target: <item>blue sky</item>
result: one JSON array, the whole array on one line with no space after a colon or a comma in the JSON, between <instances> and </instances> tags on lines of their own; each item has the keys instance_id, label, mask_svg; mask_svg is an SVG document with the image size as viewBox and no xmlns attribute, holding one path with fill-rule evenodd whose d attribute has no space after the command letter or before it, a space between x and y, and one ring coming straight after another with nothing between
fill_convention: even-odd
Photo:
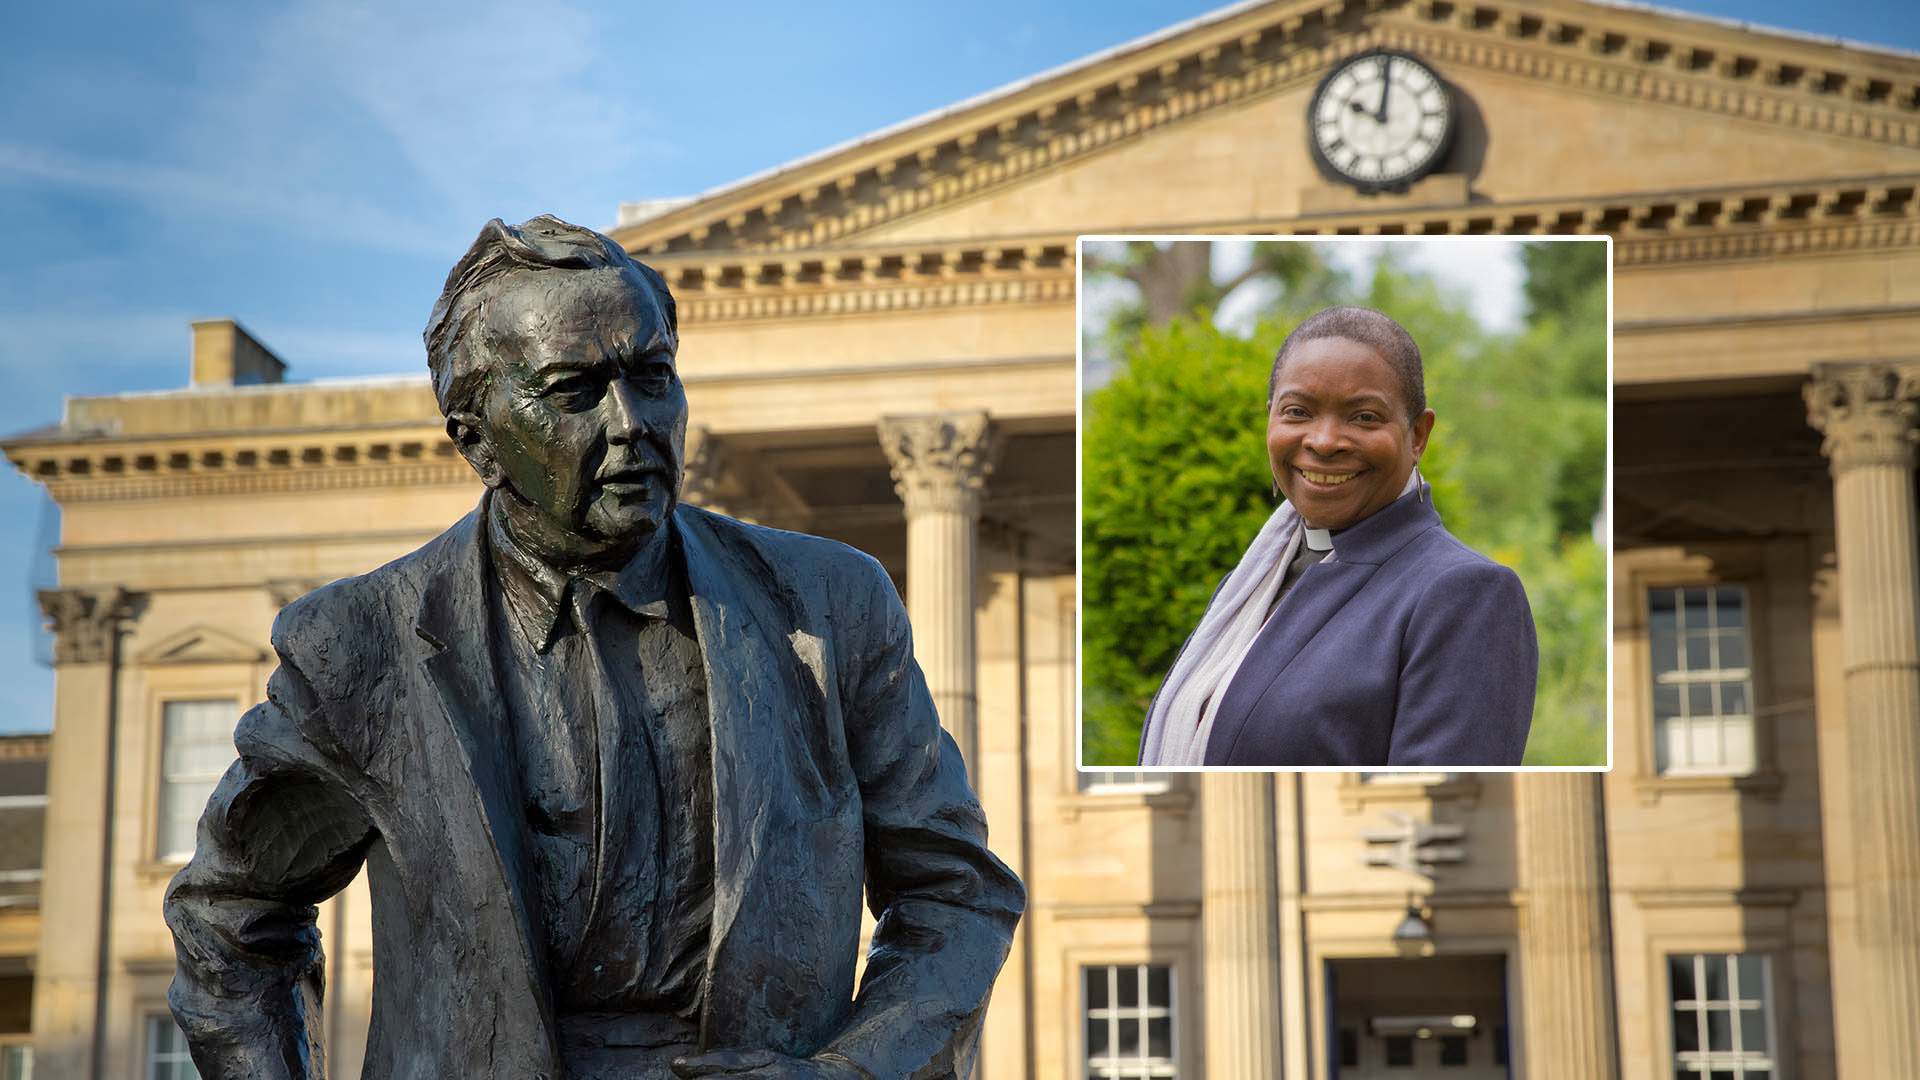
<instances>
[{"instance_id":1,"label":"blue sky","mask_svg":"<svg viewBox=\"0 0 1920 1080\"><path fill-rule=\"evenodd\" d=\"M270 4L15 4L0 19L0 218L17 231L0 253L0 432L9 434L57 421L65 395L179 387L186 381L189 320L233 315L284 358L296 379L415 371L423 364L418 333L447 268L488 217L520 220L543 211L604 228L621 202L695 193L1216 9L1208 2L976 0L975 4L547 4L534 8L488 0L433 4L296 1ZM11 468L0 471L0 730L44 729L50 721L52 674L34 661L39 621L29 582L49 567L40 540L46 497ZM1672 7L1920 50L1920 23L1905 3L1803 5L1684 1Z\"/></svg>"}]
</instances>

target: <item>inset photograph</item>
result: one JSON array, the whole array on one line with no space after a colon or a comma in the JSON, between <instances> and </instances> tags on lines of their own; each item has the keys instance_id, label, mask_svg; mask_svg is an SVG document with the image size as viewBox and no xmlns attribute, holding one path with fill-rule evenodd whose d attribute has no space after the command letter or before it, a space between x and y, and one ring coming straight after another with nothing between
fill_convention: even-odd
<instances>
[{"instance_id":1,"label":"inset photograph","mask_svg":"<svg viewBox=\"0 0 1920 1080\"><path fill-rule=\"evenodd\" d=\"M1608 239L1596 238L1081 237L1080 248L1081 767L1412 770L1605 769L1611 762L1607 711Z\"/></svg>"}]
</instances>

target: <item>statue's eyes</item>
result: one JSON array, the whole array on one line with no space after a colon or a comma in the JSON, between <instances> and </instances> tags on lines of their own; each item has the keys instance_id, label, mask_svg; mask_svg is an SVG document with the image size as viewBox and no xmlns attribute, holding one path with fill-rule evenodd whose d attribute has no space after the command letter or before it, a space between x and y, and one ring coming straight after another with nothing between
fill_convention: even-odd
<instances>
[{"instance_id":1,"label":"statue's eyes","mask_svg":"<svg viewBox=\"0 0 1920 1080\"><path fill-rule=\"evenodd\" d=\"M673 367L667 363L655 361L641 364L630 377L643 392L655 396L663 395L671 391L675 375Z\"/></svg>"},{"instance_id":2,"label":"statue's eyes","mask_svg":"<svg viewBox=\"0 0 1920 1080\"><path fill-rule=\"evenodd\" d=\"M591 407L596 404L604 391L604 383L590 375L582 373L565 377L549 385L543 395L560 408L575 411Z\"/></svg>"}]
</instances>

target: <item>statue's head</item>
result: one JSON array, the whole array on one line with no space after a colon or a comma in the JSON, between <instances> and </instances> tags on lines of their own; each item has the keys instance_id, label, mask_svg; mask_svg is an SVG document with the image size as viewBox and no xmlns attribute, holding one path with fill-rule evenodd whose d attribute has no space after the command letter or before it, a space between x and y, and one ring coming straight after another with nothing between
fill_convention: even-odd
<instances>
[{"instance_id":1,"label":"statue's head","mask_svg":"<svg viewBox=\"0 0 1920 1080\"><path fill-rule=\"evenodd\" d=\"M462 454L503 503L517 538L561 563L605 563L626 557L666 522L679 492L688 406L676 368L677 324L675 304L663 278L602 234L544 215L514 227L492 219L450 273L424 334L433 386L450 435Z\"/></svg>"}]
</instances>

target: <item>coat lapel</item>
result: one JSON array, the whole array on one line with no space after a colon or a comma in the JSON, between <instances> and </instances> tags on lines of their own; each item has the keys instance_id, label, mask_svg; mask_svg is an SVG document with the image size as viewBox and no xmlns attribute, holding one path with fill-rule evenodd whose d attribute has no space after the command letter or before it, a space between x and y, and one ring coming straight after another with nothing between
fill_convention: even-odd
<instances>
[{"instance_id":1,"label":"coat lapel","mask_svg":"<svg viewBox=\"0 0 1920 1080\"><path fill-rule=\"evenodd\" d=\"M810 749L797 743L795 733L806 725L794 715L807 707L806 673L787 634L795 625L794 615L774 603L774 591L751 584L771 580L774 570L716 535L704 513L683 508L676 513L707 684L714 790L714 893L701 1043L707 1047L738 1045L769 1037L779 1041L789 1017L762 1015L766 1010L755 968L765 964L764 949L782 949L787 960L803 961L813 942L753 940L757 932L788 923L778 918L759 930L738 921L743 911L757 913L762 922L769 912L805 906L803 897L769 898L768 891L793 887L783 868L793 861L793 838L783 829L823 794Z\"/></svg>"},{"instance_id":2,"label":"coat lapel","mask_svg":"<svg viewBox=\"0 0 1920 1080\"><path fill-rule=\"evenodd\" d=\"M1441 524L1431 504L1431 487L1423 482L1416 492L1406 494L1368 518L1341 533L1334 545L1334 557L1308 569L1259 633L1227 687L1210 734L1204 764L1215 765L1230 764L1233 751L1256 706L1299 653L1368 582L1376 570L1420 534Z\"/></svg>"},{"instance_id":3,"label":"coat lapel","mask_svg":"<svg viewBox=\"0 0 1920 1080\"><path fill-rule=\"evenodd\" d=\"M1361 589L1377 569L1374 565L1339 562L1325 562L1309 567L1259 632L1226 688L1209 735L1204 764L1209 765L1228 764L1235 745L1254 708L1277 678L1314 636Z\"/></svg>"},{"instance_id":4,"label":"coat lapel","mask_svg":"<svg viewBox=\"0 0 1920 1080\"><path fill-rule=\"evenodd\" d=\"M488 842L487 850L509 897L517 950L524 959L528 989L538 1008L540 1024L551 1044L554 1034L552 1004L534 928L538 924L526 880L529 868L524 817L519 807L517 774L511 757L512 736L502 694L494 671L490 610L487 601L487 550L484 540L486 501L448 532L449 548L434 565L425 584L416 632L430 650L420 663L441 700L441 718L452 737Z\"/></svg>"}]
</instances>

